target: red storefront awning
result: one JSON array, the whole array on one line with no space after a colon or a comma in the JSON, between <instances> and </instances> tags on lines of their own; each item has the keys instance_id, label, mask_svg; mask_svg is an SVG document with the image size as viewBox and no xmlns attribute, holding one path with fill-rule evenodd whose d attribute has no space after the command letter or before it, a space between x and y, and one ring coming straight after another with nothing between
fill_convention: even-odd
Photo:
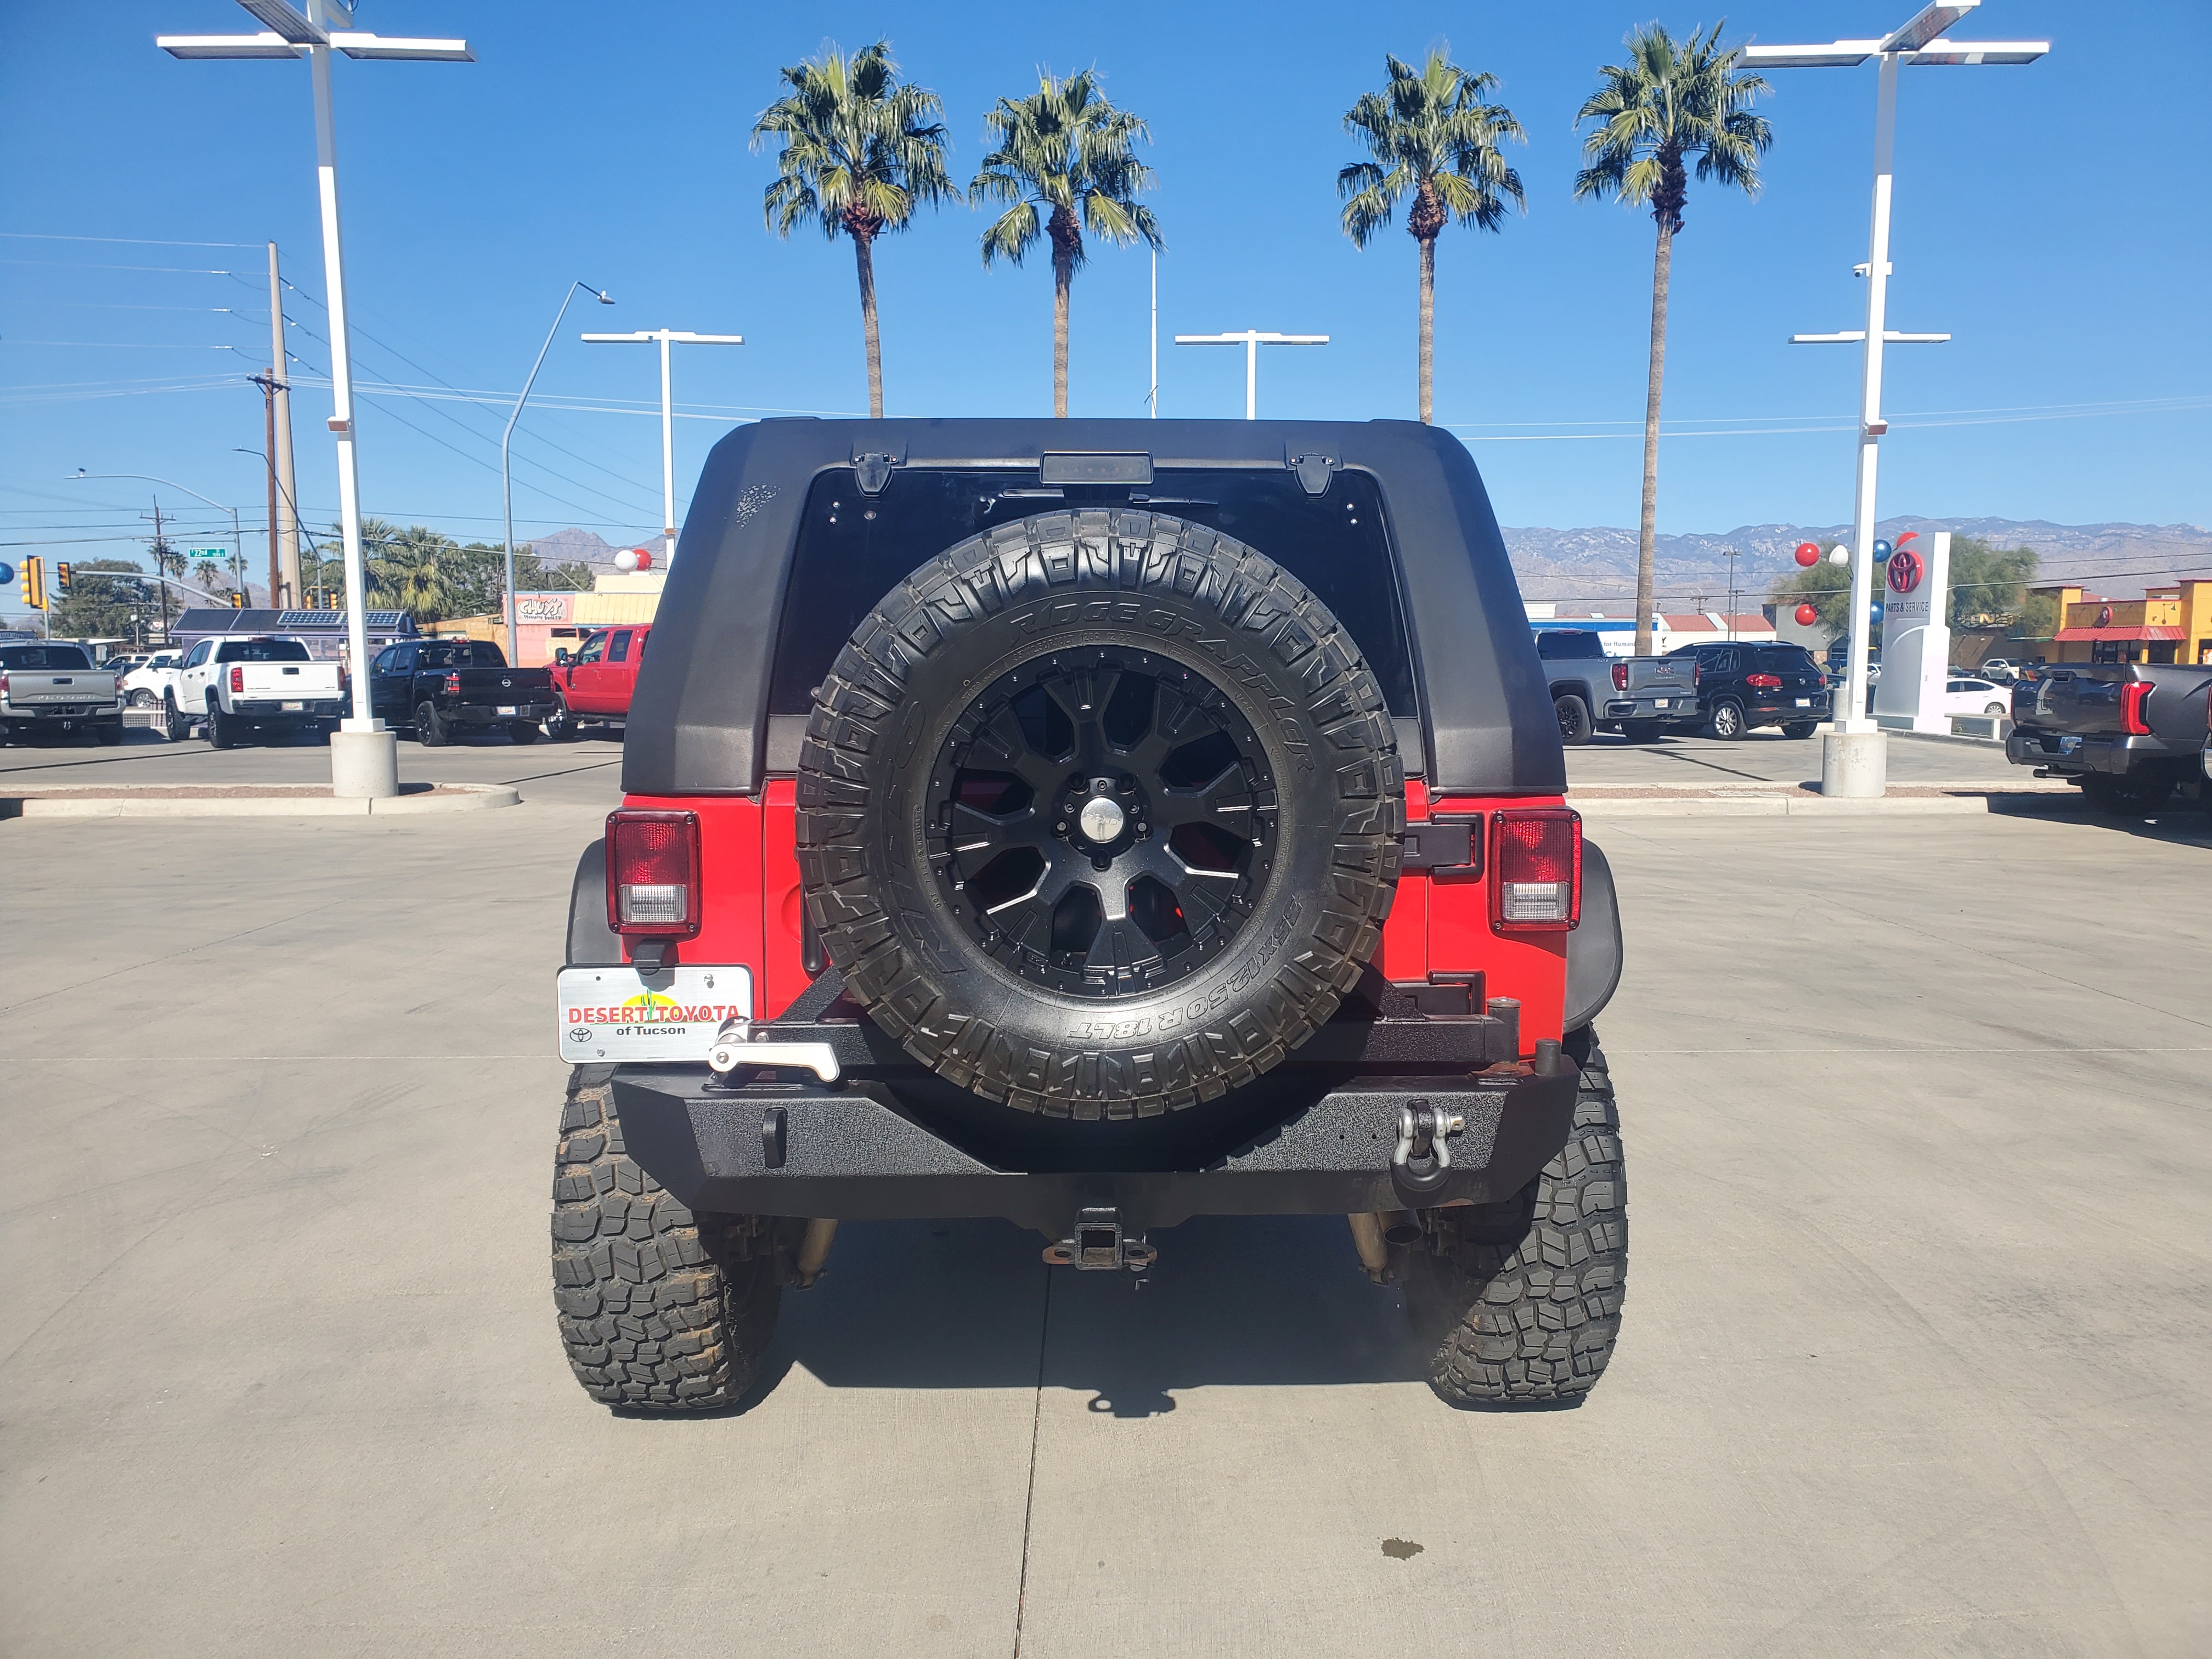
<instances>
[{"instance_id":1,"label":"red storefront awning","mask_svg":"<svg viewBox=\"0 0 2212 1659\"><path fill-rule=\"evenodd\" d=\"M2183 629L2177 627L2154 626L2124 627L2103 627L2062 628L2054 635L2055 641L2064 642L2147 641L2181 641L2185 636Z\"/></svg>"}]
</instances>

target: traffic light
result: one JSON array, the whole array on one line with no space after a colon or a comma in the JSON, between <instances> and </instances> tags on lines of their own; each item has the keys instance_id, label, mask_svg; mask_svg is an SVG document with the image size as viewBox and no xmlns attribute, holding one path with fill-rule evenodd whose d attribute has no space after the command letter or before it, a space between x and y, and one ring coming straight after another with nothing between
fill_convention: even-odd
<instances>
[{"instance_id":1,"label":"traffic light","mask_svg":"<svg viewBox=\"0 0 2212 1659\"><path fill-rule=\"evenodd\" d=\"M70 595L71 589L71 567L68 562L58 562L56 568L56 592L64 599Z\"/></svg>"},{"instance_id":2,"label":"traffic light","mask_svg":"<svg viewBox=\"0 0 2212 1659\"><path fill-rule=\"evenodd\" d=\"M244 607L245 600L242 593L236 592L233 592L230 596L231 605L234 609L240 609Z\"/></svg>"},{"instance_id":3,"label":"traffic light","mask_svg":"<svg viewBox=\"0 0 2212 1659\"><path fill-rule=\"evenodd\" d=\"M20 592L24 604L33 609L44 610L46 605L43 561L40 556L33 555L25 557L22 566Z\"/></svg>"}]
</instances>

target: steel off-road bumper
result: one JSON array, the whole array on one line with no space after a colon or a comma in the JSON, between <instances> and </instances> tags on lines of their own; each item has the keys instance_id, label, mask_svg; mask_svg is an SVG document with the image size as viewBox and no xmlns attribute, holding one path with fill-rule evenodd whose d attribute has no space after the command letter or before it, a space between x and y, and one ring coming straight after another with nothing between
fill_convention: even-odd
<instances>
[{"instance_id":1,"label":"steel off-road bumper","mask_svg":"<svg viewBox=\"0 0 2212 1659\"><path fill-rule=\"evenodd\" d=\"M629 1154L687 1206L703 1212L844 1219L1001 1217L1056 1239L1069 1236L1082 1213L1111 1211L1132 1236L1201 1214L1352 1213L1495 1201L1517 1193L1568 1140L1576 1103L1577 1067L1564 1054L1547 1059L1546 1075L1523 1066L1449 1078L1370 1076L1308 1085L1312 1099L1291 1117L1218 1155L1182 1168L1008 1168L986 1162L930 1127L889 1083L715 1085L705 1067L635 1066L617 1069L611 1080ZM1429 1184L1394 1167L1404 1109L1421 1103L1464 1126L1444 1139L1450 1162ZM1278 1085L1298 1087L1294 1066Z\"/></svg>"}]
</instances>

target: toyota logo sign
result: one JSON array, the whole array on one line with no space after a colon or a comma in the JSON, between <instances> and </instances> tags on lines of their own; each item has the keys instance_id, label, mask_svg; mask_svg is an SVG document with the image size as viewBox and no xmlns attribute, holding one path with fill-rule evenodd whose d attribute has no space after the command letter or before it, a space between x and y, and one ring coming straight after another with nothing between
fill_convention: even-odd
<instances>
[{"instance_id":1,"label":"toyota logo sign","mask_svg":"<svg viewBox=\"0 0 2212 1659\"><path fill-rule=\"evenodd\" d=\"M1915 553L1899 548L1887 562L1887 584L1893 592L1901 594L1911 593L1920 585L1924 566Z\"/></svg>"}]
</instances>

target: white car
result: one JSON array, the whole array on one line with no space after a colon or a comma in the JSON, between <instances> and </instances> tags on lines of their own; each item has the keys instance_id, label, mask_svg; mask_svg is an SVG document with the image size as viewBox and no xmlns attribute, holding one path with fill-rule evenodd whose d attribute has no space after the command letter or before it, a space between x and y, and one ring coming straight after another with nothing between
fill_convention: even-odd
<instances>
[{"instance_id":1,"label":"white car","mask_svg":"<svg viewBox=\"0 0 2212 1659\"><path fill-rule=\"evenodd\" d=\"M1941 705L1943 715L2005 716L2010 714L2010 698L2008 688L1985 678L1954 676L1948 679Z\"/></svg>"},{"instance_id":2,"label":"white car","mask_svg":"<svg viewBox=\"0 0 2212 1659\"><path fill-rule=\"evenodd\" d=\"M162 692L168 683L167 677L161 672L177 666L180 653L164 652L147 657L133 658L122 682L127 702L131 707L150 708L161 703Z\"/></svg>"}]
</instances>

